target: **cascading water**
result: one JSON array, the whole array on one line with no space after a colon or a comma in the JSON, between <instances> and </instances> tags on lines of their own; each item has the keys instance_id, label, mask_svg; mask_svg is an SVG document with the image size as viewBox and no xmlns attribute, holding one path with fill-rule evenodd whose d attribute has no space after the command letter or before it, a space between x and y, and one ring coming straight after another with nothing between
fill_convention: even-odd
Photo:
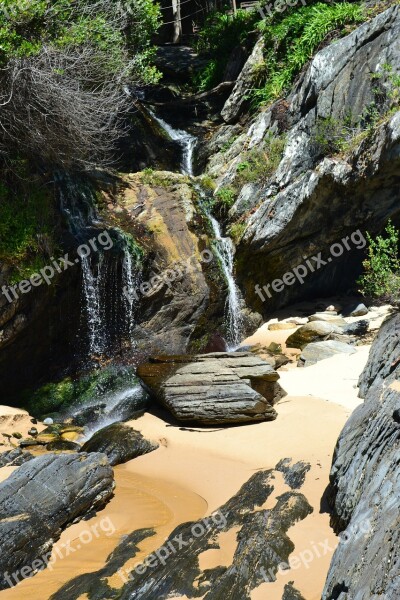
<instances>
[{"instance_id":1,"label":"cascading water","mask_svg":"<svg viewBox=\"0 0 400 600\"><path fill-rule=\"evenodd\" d=\"M89 356L99 356L107 352L111 344L111 339L108 314L113 297L114 299L114 321L116 329L124 330L133 346L133 331L135 324L135 286L140 276L137 266L133 261L127 237L121 230L108 228L117 242L118 250L122 257L122 288L125 293L121 294L121 281L110 273L110 267L99 244L98 251L91 256L80 256L80 260L82 272L83 294L88 334ZM61 208L68 221L69 227L71 232L80 244L86 243L89 238L100 234L102 223L95 208L95 196L93 190L87 185L74 181L64 175L60 180L59 191ZM118 289L110 291L110 282ZM119 324L122 317L123 323Z\"/></svg>"},{"instance_id":2,"label":"cascading water","mask_svg":"<svg viewBox=\"0 0 400 600\"><path fill-rule=\"evenodd\" d=\"M243 322L240 304L240 294L234 278L234 263L235 247L232 241L229 237L223 237L219 223L211 213L207 207L207 203L205 201L202 205L204 211L211 224L214 235L213 247L216 255L220 262L228 287L228 294L226 302L226 334L229 350L234 350L240 345L242 336ZM197 139L186 131L174 128L149 109L148 112L173 141L175 141L182 147L181 172L188 175L193 176L194 172L193 163L194 152L197 144ZM199 191L200 198L205 198L205 194L197 183L195 188Z\"/></svg>"}]
</instances>

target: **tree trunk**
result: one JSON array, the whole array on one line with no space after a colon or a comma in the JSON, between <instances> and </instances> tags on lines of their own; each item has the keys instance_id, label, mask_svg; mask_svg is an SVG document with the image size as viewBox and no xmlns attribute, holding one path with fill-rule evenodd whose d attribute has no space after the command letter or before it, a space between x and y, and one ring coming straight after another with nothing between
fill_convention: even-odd
<instances>
[{"instance_id":1,"label":"tree trunk","mask_svg":"<svg viewBox=\"0 0 400 600\"><path fill-rule=\"evenodd\" d=\"M182 32L181 11L180 0L172 0L172 6L174 22L173 43L177 43L181 42Z\"/></svg>"}]
</instances>

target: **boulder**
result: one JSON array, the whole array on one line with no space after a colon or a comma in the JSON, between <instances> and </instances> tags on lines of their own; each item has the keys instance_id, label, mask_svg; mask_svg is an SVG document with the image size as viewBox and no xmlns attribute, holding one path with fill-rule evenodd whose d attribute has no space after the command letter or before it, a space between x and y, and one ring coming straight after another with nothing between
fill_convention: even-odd
<instances>
[{"instance_id":1,"label":"boulder","mask_svg":"<svg viewBox=\"0 0 400 600\"><path fill-rule=\"evenodd\" d=\"M346 335L359 336L363 336L368 332L370 324L368 320L359 320L352 323L346 324L343 328L343 333Z\"/></svg>"},{"instance_id":2,"label":"boulder","mask_svg":"<svg viewBox=\"0 0 400 600\"><path fill-rule=\"evenodd\" d=\"M331 323L340 327L344 327L348 324L343 318L339 316L335 313L329 312L322 313L317 313L310 316L308 320L309 322L322 321Z\"/></svg>"},{"instance_id":3,"label":"boulder","mask_svg":"<svg viewBox=\"0 0 400 600\"><path fill-rule=\"evenodd\" d=\"M210 424L227 424L276 419L277 414L272 405L286 394L278 383L279 375L268 363L249 353L219 353L191 356L164 356L152 358L150 362L139 366L137 374L150 394L170 411L177 420Z\"/></svg>"},{"instance_id":4,"label":"boulder","mask_svg":"<svg viewBox=\"0 0 400 600\"><path fill-rule=\"evenodd\" d=\"M323 600L332 600L338 598L398 598L400 594L400 584L398 568L400 557L400 528L398 504L400 493L400 480L398 464L400 432L399 420L396 415L400 405L400 338L399 334L400 318L398 314L388 319L382 327L372 346L368 363L360 379L360 393L365 396L365 402L357 408L350 418L341 434L335 451L327 496L332 512L331 520L336 532L341 534L341 541L333 557L322 597Z\"/></svg>"},{"instance_id":5,"label":"boulder","mask_svg":"<svg viewBox=\"0 0 400 600\"><path fill-rule=\"evenodd\" d=\"M292 322L279 322L275 323L271 323L268 327L268 330L272 331L285 330L295 329L296 328L296 324Z\"/></svg>"},{"instance_id":6,"label":"boulder","mask_svg":"<svg viewBox=\"0 0 400 600\"><path fill-rule=\"evenodd\" d=\"M308 367L322 360L329 358L337 354L352 354L356 352L355 348L348 344L339 341L329 340L331 341L316 342L308 344L304 347L299 360L299 366L303 366Z\"/></svg>"},{"instance_id":7,"label":"boulder","mask_svg":"<svg viewBox=\"0 0 400 600\"><path fill-rule=\"evenodd\" d=\"M26 462L34 458L33 455L28 452L23 452L20 448L16 448L12 450L10 450L0 454L0 467L9 466L20 466Z\"/></svg>"},{"instance_id":8,"label":"boulder","mask_svg":"<svg viewBox=\"0 0 400 600\"><path fill-rule=\"evenodd\" d=\"M96 432L81 448L81 452L100 452L106 454L111 465L121 464L140 456L156 450L159 446L156 444L145 439L140 432L134 430L128 426L121 423L115 423Z\"/></svg>"},{"instance_id":9,"label":"boulder","mask_svg":"<svg viewBox=\"0 0 400 600\"><path fill-rule=\"evenodd\" d=\"M369 311L367 307L363 304L362 303L350 310L349 316L354 317L362 316L367 315Z\"/></svg>"},{"instance_id":10,"label":"boulder","mask_svg":"<svg viewBox=\"0 0 400 600\"><path fill-rule=\"evenodd\" d=\"M53 441L46 445L46 450L52 452L76 452L80 451L81 446L78 444L71 441L61 439L59 440Z\"/></svg>"},{"instance_id":11,"label":"boulder","mask_svg":"<svg viewBox=\"0 0 400 600\"><path fill-rule=\"evenodd\" d=\"M285 345L289 348L296 348L303 349L308 344L315 341L324 340L328 340L334 334L341 334L342 330L335 325L324 321L314 321L301 327L288 338Z\"/></svg>"},{"instance_id":12,"label":"boulder","mask_svg":"<svg viewBox=\"0 0 400 600\"><path fill-rule=\"evenodd\" d=\"M100 454L78 454L47 454L36 458L22 465L0 485L0 549L0 589L11 587L18 581L45 567L50 557L53 544L67 526L91 515L105 506L112 496L114 487L113 471L106 457Z\"/></svg>"}]
</instances>

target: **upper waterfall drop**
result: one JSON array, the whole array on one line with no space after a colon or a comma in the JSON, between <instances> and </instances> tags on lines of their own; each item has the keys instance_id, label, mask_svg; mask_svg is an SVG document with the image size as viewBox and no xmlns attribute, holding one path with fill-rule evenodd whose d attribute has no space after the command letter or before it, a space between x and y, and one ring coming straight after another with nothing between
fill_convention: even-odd
<instances>
[{"instance_id":1,"label":"upper waterfall drop","mask_svg":"<svg viewBox=\"0 0 400 600\"><path fill-rule=\"evenodd\" d=\"M172 140L177 142L182 147L181 171L182 173L190 176L194 175L193 161L194 153L197 143L197 138L183 130L175 129L169 124L161 118L156 115L151 109L147 109L152 118L156 121Z\"/></svg>"}]
</instances>

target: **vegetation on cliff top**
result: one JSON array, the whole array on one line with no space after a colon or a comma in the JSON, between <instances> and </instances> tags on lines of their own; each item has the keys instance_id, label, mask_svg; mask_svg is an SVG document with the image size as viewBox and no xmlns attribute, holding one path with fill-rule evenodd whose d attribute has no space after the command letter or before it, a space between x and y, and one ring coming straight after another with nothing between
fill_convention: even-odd
<instances>
[{"instance_id":1,"label":"vegetation on cliff top","mask_svg":"<svg viewBox=\"0 0 400 600\"><path fill-rule=\"evenodd\" d=\"M43 170L56 166L66 168L99 165L109 160L115 143L120 135L124 116L131 103L124 84L154 82L157 78L157 71L148 63L151 56L151 36L158 26L159 14L157 6L151 0L112 2L105 0L34 0L30 2L6 0L0 15L0 125L0 159L10 165L12 160L24 158Z\"/></svg>"}]
</instances>

